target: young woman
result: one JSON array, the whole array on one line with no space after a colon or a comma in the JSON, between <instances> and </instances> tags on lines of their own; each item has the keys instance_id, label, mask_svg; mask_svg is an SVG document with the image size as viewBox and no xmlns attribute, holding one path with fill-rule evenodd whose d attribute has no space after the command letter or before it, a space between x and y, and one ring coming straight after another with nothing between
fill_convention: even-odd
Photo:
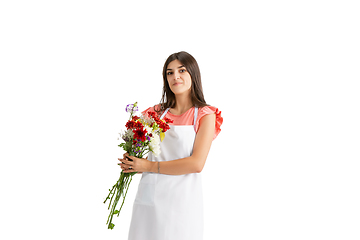
<instances>
[{"instance_id":1,"label":"young woman","mask_svg":"<svg viewBox=\"0 0 360 240\"><path fill-rule=\"evenodd\" d=\"M174 121L166 133L165 138L161 145L161 154L156 158L150 153L147 159L142 159L124 154L123 159L118 159L122 162L120 166L126 172L143 172L134 204L129 234L129 240L201 240L203 232L203 212L201 174L212 142L220 131L220 127L223 121L220 110L206 104L203 94L199 67L195 59L186 52L179 52L169 56L164 65L163 72L164 87L161 103L144 111L156 111L161 118L168 117ZM129 157L133 161L128 161L125 157Z\"/></svg>"}]
</instances>

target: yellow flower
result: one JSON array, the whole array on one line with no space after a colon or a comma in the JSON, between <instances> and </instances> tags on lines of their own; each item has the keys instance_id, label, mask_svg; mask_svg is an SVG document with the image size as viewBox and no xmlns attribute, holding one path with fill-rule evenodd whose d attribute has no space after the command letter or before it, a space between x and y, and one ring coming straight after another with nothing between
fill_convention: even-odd
<instances>
[{"instance_id":1,"label":"yellow flower","mask_svg":"<svg viewBox=\"0 0 360 240\"><path fill-rule=\"evenodd\" d=\"M160 132L160 137L161 143L165 137L165 133L164 132Z\"/></svg>"}]
</instances>

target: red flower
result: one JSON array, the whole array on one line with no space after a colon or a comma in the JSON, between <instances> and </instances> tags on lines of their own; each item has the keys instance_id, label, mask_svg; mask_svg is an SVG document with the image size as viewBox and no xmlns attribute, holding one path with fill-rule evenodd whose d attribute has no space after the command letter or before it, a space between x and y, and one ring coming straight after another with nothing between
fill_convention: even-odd
<instances>
[{"instance_id":1,"label":"red flower","mask_svg":"<svg viewBox=\"0 0 360 240\"><path fill-rule=\"evenodd\" d=\"M143 128L143 124L141 122L132 120L130 120L125 124L127 125L125 125L127 129L130 129Z\"/></svg>"},{"instance_id":2,"label":"red flower","mask_svg":"<svg viewBox=\"0 0 360 240\"><path fill-rule=\"evenodd\" d=\"M156 114L155 112L148 112L149 117L151 117L157 124L162 130L164 132L165 132L171 128L169 126L168 123L173 123L173 120L170 119L165 117L164 120L159 119L159 118Z\"/></svg>"},{"instance_id":3,"label":"red flower","mask_svg":"<svg viewBox=\"0 0 360 240\"><path fill-rule=\"evenodd\" d=\"M138 128L133 130L134 135L134 139L136 139L138 141L145 142L146 140L146 135L147 131L146 130L141 128L141 129Z\"/></svg>"},{"instance_id":4,"label":"red flower","mask_svg":"<svg viewBox=\"0 0 360 240\"><path fill-rule=\"evenodd\" d=\"M138 129L142 128L141 129L143 128L143 124L140 122L136 122L134 127Z\"/></svg>"},{"instance_id":5,"label":"red flower","mask_svg":"<svg viewBox=\"0 0 360 240\"><path fill-rule=\"evenodd\" d=\"M156 114L155 112L148 112L148 116L154 119L155 121L160 120Z\"/></svg>"},{"instance_id":6,"label":"red flower","mask_svg":"<svg viewBox=\"0 0 360 240\"><path fill-rule=\"evenodd\" d=\"M127 125L125 125L127 129L131 129L135 127L136 122L134 121L130 121L130 120L125 124Z\"/></svg>"},{"instance_id":7,"label":"red flower","mask_svg":"<svg viewBox=\"0 0 360 240\"><path fill-rule=\"evenodd\" d=\"M165 122L168 123L173 123L174 121L173 120L166 117L164 117Z\"/></svg>"},{"instance_id":8,"label":"red flower","mask_svg":"<svg viewBox=\"0 0 360 240\"><path fill-rule=\"evenodd\" d=\"M170 129L169 125L166 123L162 121L161 120L158 124L160 128L161 128L163 132L165 132Z\"/></svg>"}]
</instances>

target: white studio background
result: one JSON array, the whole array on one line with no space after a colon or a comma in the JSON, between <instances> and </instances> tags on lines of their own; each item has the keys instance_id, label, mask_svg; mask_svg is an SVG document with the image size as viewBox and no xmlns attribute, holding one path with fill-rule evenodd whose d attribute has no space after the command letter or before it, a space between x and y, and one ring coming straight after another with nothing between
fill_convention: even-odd
<instances>
[{"instance_id":1,"label":"white studio background","mask_svg":"<svg viewBox=\"0 0 360 240\"><path fill-rule=\"evenodd\" d=\"M237 239L241 240L286 239L360 239L359 151L360 141L359 86L360 26L359 7L352 1L91 1L1 1L0 6L0 33L1 165L0 169L1 191L1 239L127 239L131 210L140 176L135 177L120 217L115 219L115 230L106 230L107 208L102 202L120 173L116 159L122 155L117 138L128 117L124 110L126 104L138 101L141 110L158 103L161 97L163 63L170 54L183 50L189 52L197 59L201 70L205 97L208 103L219 108L224 119L221 133L214 142L203 173L205 204L205 239Z\"/></svg>"}]
</instances>

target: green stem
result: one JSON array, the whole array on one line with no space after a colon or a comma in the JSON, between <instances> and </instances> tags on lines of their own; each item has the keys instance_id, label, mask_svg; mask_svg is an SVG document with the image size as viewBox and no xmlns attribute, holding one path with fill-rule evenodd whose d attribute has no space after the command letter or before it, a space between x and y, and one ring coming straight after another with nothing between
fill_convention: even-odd
<instances>
[{"instance_id":1,"label":"green stem","mask_svg":"<svg viewBox=\"0 0 360 240\"><path fill-rule=\"evenodd\" d=\"M120 198L121 193L121 189L119 188L117 188L117 190L113 205L112 206L109 217L108 218L109 225L109 227L112 222L112 219L114 214L115 208ZM118 186L119 187L122 185ZM109 221L110 219L110 223Z\"/></svg>"},{"instance_id":2,"label":"green stem","mask_svg":"<svg viewBox=\"0 0 360 240\"><path fill-rule=\"evenodd\" d=\"M116 191L116 187L112 193L112 196L111 196L108 208L109 211L112 201L113 197Z\"/></svg>"},{"instance_id":3,"label":"green stem","mask_svg":"<svg viewBox=\"0 0 360 240\"><path fill-rule=\"evenodd\" d=\"M108 199L110 199L108 210L111 210L110 211L106 224L107 224L109 229L113 229L114 225L112 222L113 218L113 217L116 213L118 217L124 204L130 184L132 180L132 176L136 174L136 172L132 173L125 173L122 171L118 180L114 186L113 186L104 202L105 204ZM123 198L119 210L116 210L116 207L121 197ZM145 152L140 152L137 157L141 159L144 153ZM129 155L132 156L136 156L135 152L130 151ZM110 197L111 194L111 199Z\"/></svg>"},{"instance_id":4,"label":"green stem","mask_svg":"<svg viewBox=\"0 0 360 240\"><path fill-rule=\"evenodd\" d=\"M122 208L127 194L129 187L130 184L132 180L132 176L130 176L130 181L127 183L125 195L123 195L123 200L121 205L117 216L119 216L120 212Z\"/></svg>"},{"instance_id":5,"label":"green stem","mask_svg":"<svg viewBox=\"0 0 360 240\"><path fill-rule=\"evenodd\" d=\"M112 216L115 208L119 199L118 194L119 196L119 192L121 192L121 187L124 177L124 175L122 171L119 179L115 185L115 189L110 200L110 203L108 209L110 208L114 195L115 197L115 198L112 206L110 212L107 222L108 223L110 218L110 223L111 225Z\"/></svg>"},{"instance_id":6,"label":"green stem","mask_svg":"<svg viewBox=\"0 0 360 240\"><path fill-rule=\"evenodd\" d=\"M110 206L113 198L115 194L117 189L118 189L119 182L120 180L120 185L123 178L124 178L123 173L122 171L119 178L119 179L115 185L114 184L115 189L113 193L112 192L112 197L111 197L108 209L110 209Z\"/></svg>"},{"instance_id":7,"label":"green stem","mask_svg":"<svg viewBox=\"0 0 360 240\"><path fill-rule=\"evenodd\" d=\"M103 203L106 203L107 200L110 199L109 197L115 187L116 183L115 186L114 184L111 190L109 190L109 194L108 195Z\"/></svg>"},{"instance_id":8,"label":"green stem","mask_svg":"<svg viewBox=\"0 0 360 240\"><path fill-rule=\"evenodd\" d=\"M122 195L124 198L124 191L126 188L129 177L129 176L124 179L123 188Z\"/></svg>"}]
</instances>

